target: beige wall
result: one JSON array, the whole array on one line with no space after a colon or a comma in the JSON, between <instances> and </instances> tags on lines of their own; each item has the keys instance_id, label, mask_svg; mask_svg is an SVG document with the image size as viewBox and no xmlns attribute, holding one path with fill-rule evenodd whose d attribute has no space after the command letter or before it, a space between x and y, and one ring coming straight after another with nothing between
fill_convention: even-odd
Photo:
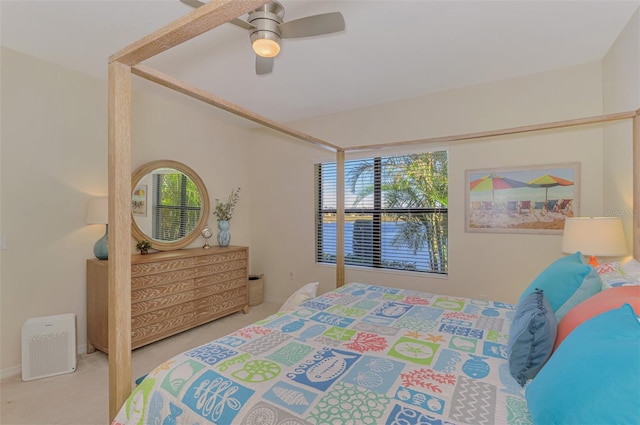
<instances>
[{"instance_id":1,"label":"beige wall","mask_svg":"<svg viewBox=\"0 0 640 425\"><path fill-rule=\"evenodd\" d=\"M104 226L84 224L87 200L94 196L106 196L107 189L107 82L103 81L2 48L1 209L1 233L6 236L7 248L0 252L1 375L19 372L21 327L27 318L66 313L77 314L77 343L79 352L86 351L85 259L93 257L93 243L104 234ZM243 193L231 227L232 243L245 245L250 243L249 214L250 196L247 157L247 131L225 113L181 96L167 92L158 96L134 94L132 135L133 141L132 166L137 167L148 161L160 159L172 159L186 163L202 177L212 199L226 197L233 186L243 186ZM134 88L141 82L134 77ZM212 215L211 226L216 223Z\"/></svg>"},{"instance_id":2,"label":"beige wall","mask_svg":"<svg viewBox=\"0 0 640 425\"><path fill-rule=\"evenodd\" d=\"M560 256L561 235L464 233L464 172L468 169L538 165L574 162L581 163L581 213L587 215L600 215L603 208L602 165L602 128L594 126L438 146L448 149L450 157L449 176L449 233L450 273L446 279L408 273L372 272L356 268L347 268L346 280L384 284L454 295L480 297L515 302L524 288L550 262ZM599 62L526 77L442 93L294 123L295 127L335 144L348 146L418 139L597 115L602 113L602 74ZM335 285L335 267L314 264L313 213L313 162L332 159L331 155L315 149L301 148L296 143L269 135L252 153L254 168L265 187L278 188L278 192L255 189L254 201L265 206L259 211L252 211L252 246L260 258L253 265L266 275L266 296L281 300L306 282L320 280L320 292L327 291Z\"/></svg>"},{"instance_id":3,"label":"beige wall","mask_svg":"<svg viewBox=\"0 0 640 425\"><path fill-rule=\"evenodd\" d=\"M604 128L604 144L603 155L604 173L603 177L604 187L603 197L604 203L603 215L622 217L624 226L628 236L627 241L631 255L633 246L632 229L634 213L633 208L633 184L632 163L633 153L632 146L629 142L629 138L632 133L632 122L628 121L609 125ZM603 107L605 113L637 110L640 106L640 9L633 16L606 56L603 61ZM635 216L640 213L635 210Z\"/></svg>"},{"instance_id":4,"label":"beige wall","mask_svg":"<svg viewBox=\"0 0 640 425\"><path fill-rule=\"evenodd\" d=\"M32 59L2 47L2 126L1 130L2 150L1 184L2 232L6 236L7 246L1 253L1 312L2 370L20 364L20 333L22 324L30 317L74 312L78 317L78 345L85 344L85 258L93 257L93 244L105 231L104 226L83 224L86 203L89 198L106 194L106 108L107 96L106 85L77 73Z\"/></svg>"}]
</instances>

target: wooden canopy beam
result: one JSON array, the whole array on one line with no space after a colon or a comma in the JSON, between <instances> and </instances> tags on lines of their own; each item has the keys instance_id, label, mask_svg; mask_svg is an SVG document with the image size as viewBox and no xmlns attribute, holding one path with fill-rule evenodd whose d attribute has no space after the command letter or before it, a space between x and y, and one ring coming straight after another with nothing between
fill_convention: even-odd
<instances>
[{"instance_id":1,"label":"wooden canopy beam","mask_svg":"<svg viewBox=\"0 0 640 425\"><path fill-rule=\"evenodd\" d=\"M145 65L137 65L132 68L132 73L138 76L196 99L241 117L296 138L330 150L335 152L342 148L284 125L255 113L189 84L172 77Z\"/></svg>"},{"instance_id":2,"label":"wooden canopy beam","mask_svg":"<svg viewBox=\"0 0 640 425\"><path fill-rule=\"evenodd\" d=\"M453 135L406 141L401 141L390 143L374 145L364 145L344 148L348 152L389 148L394 147L425 144L440 143L447 143L508 135L553 129L592 124L634 118L638 111L617 113L574 119L538 124L486 131Z\"/></svg>"},{"instance_id":3,"label":"wooden canopy beam","mask_svg":"<svg viewBox=\"0 0 640 425\"><path fill-rule=\"evenodd\" d=\"M159 54L214 28L230 21L267 3L269 0L212 0L162 28L148 35L111 56L109 62L117 61L127 65L132 66Z\"/></svg>"}]
</instances>

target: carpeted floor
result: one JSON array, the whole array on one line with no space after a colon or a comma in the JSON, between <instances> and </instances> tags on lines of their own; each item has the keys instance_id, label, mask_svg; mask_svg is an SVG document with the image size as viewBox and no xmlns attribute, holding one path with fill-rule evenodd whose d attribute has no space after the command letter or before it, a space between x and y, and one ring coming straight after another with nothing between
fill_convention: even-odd
<instances>
[{"instance_id":1,"label":"carpeted floor","mask_svg":"<svg viewBox=\"0 0 640 425\"><path fill-rule=\"evenodd\" d=\"M27 424L105 425L109 423L108 406L108 359L106 354L96 351L95 353L79 356L75 372L27 382L23 382L20 375L3 379L0 384L0 425ZM277 312L280 304L264 303L250 308L249 314L237 313L133 351L132 358L133 380L147 373L163 361L181 352L227 334Z\"/></svg>"}]
</instances>

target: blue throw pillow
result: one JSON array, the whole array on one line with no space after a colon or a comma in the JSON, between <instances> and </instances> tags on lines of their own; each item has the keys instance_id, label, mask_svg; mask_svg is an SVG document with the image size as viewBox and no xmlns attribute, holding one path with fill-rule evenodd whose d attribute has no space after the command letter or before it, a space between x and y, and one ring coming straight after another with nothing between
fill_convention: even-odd
<instances>
[{"instance_id":1,"label":"blue throw pillow","mask_svg":"<svg viewBox=\"0 0 640 425\"><path fill-rule=\"evenodd\" d=\"M555 261L539 274L522 294L520 301L537 288L542 289L556 315L558 321L573 307L601 290L601 280L594 268L590 265L585 264L581 252L561 258Z\"/></svg>"},{"instance_id":2,"label":"blue throw pillow","mask_svg":"<svg viewBox=\"0 0 640 425\"><path fill-rule=\"evenodd\" d=\"M507 351L510 373L520 385L524 386L528 379L533 379L549 358L553 350L557 332L557 320L551 307L542 290L537 289L532 293L526 296L517 306L515 316L511 326L507 346Z\"/></svg>"},{"instance_id":3,"label":"blue throw pillow","mask_svg":"<svg viewBox=\"0 0 640 425\"><path fill-rule=\"evenodd\" d=\"M637 424L640 419L640 326L637 315L628 303L622 307L602 313L582 323L569 334L534 380L526 388L526 397L529 411L535 424Z\"/></svg>"}]
</instances>

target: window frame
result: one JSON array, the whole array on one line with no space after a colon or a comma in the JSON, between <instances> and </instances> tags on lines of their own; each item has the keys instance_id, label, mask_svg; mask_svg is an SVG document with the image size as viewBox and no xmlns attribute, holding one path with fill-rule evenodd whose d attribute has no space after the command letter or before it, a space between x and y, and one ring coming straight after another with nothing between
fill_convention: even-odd
<instances>
[{"instance_id":1,"label":"window frame","mask_svg":"<svg viewBox=\"0 0 640 425\"><path fill-rule=\"evenodd\" d=\"M349 162L373 160L373 208L351 208L346 205L346 196L344 211L345 217L349 214L363 214L372 216L373 233L372 248L372 264L365 264L354 262L349 262L345 252L345 266L358 266L373 270L382 270L392 272L411 272L443 276L448 275L448 248L444 260L444 271L430 269L426 270L410 270L386 266L383 259L383 236L382 225L384 215L409 214L444 214L446 219L444 230L446 238L446 243L448 247L448 205L437 207L389 208L382 208L383 188L383 160L393 158L437 152L446 152L447 172L449 159L447 150L408 154L368 157L345 161L345 169ZM328 165L338 166L336 160L314 164L315 210L315 258L316 264L336 264L336 260L328 260L322 248L323 244L323 226L325 222L323 218L326 214L333 214L337 216L337 208L322 208L323 196L324 168ZM448 199L448 171L447 173L447 201Z\"/></svg>"}]
</instances>

